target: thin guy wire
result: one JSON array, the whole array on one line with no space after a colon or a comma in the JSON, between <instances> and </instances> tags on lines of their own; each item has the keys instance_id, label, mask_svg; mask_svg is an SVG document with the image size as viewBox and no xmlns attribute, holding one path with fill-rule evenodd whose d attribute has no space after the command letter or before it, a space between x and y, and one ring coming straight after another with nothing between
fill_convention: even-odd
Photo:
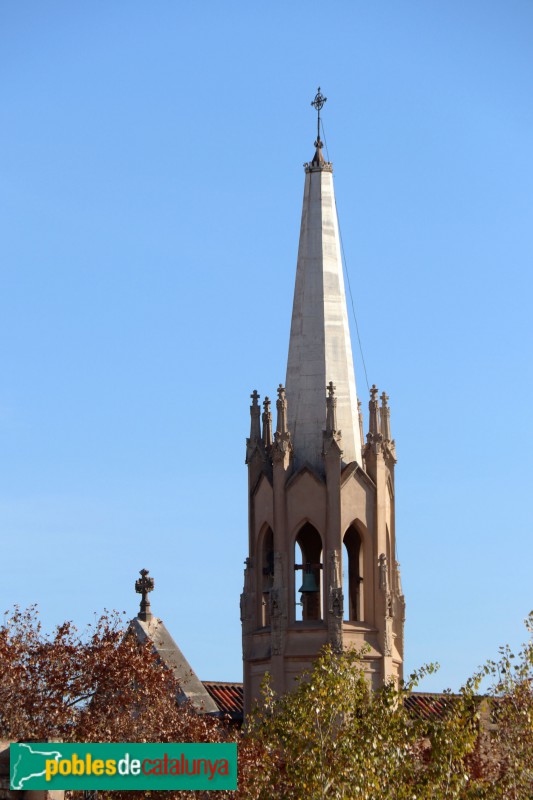
<instances>
[{"instance_id":1,"label":"thin guy wire","mask_svg":"<svg viewBox=\"0 0 533 800\"><path fill-rule=\"evenodd\" d=\"M353 316L354 318L363 367L368 391L370 392L370 387L368 379L366 366L363 351L356 314L355 311L349 273L348 271L344 247L336 200L335 198L335 203L339 228L339 232L341 248L345 271L347 279L350 297Z\"/></svg>"},{"instance_id":2,"label":"thin guy wire","mask_svg":"<svg viewBox=\"0 0 533 800\"><path fill-rule=\"evenodd\" d=\"M349 273L348 270L343 241L339 215L335 197L335 202L341 247L342 255L349 291L353 316L355 322L356 330L360 352L368 391L370 391L370 387L368 379L366 366L359 330L354 304ZM321 124L328 163L329 161L329 152L327 146L327 142L323 122L321 119Z\"/></svg>"},{"instance_id":3,"label":"thin guy wire","mask_svg":"<svg viewBox=\"0 0 533 800\"><path fill-rule=\"evenodd\" d=\"M320 119L323 137L324 137L324 143L328 162L330 161L329 156L329 152L328 150L326 137L323 123L322 119Z\"/></svg>"}]
</instances>

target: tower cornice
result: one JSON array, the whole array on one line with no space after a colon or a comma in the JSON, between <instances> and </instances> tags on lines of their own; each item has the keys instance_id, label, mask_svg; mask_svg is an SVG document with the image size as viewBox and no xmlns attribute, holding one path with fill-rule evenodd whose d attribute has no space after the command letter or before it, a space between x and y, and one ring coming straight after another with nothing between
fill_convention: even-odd
<instances>
[{"instance_id":1,"label":"tower cornice","mask_svg":"<svg viewBox=\"0 0 533 800\"><path fill-rule=\"evenodd\" d=\"M306 173L322 172L326 172L333 173L333 166L332 162L325 161L322 156L321 160L317 159L317 155L320 151L321 156L321 149L319 152L318 148L314 158L311 162L306 162L303 164Z\"/></svg>"}]
</instances>

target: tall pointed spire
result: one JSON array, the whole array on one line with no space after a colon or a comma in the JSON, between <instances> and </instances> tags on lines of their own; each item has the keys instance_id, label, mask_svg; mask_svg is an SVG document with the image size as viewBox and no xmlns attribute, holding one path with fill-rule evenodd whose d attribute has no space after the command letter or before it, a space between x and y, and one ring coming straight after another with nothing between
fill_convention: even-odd
<instances>
[{"instance_id":1,"label":"tall pointed spire","mask_svg":"<svg viewBox=\"0 0 533 800\"><path fill-rule=\"evenodd\" d=\"M336 385L337 424L342 433L343 461L362 463L356 388L344 285L339 232L333 184L332 164L324 160L320 135L320 112L326 99L319 90L312 104L318 111L318 135L315 143L316 151L312 161L304 165L306 173L286 382L288 421L296 464L309 463L318 470L322 469L322 435L326 419L326 401L324 388L331 380Z\"/></svg>"}]
</instances>

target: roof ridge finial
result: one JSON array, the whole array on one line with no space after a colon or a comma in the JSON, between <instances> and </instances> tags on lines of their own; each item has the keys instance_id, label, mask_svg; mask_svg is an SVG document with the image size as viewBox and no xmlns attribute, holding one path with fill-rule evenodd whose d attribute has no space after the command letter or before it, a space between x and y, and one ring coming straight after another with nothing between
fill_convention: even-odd
<instances>
[{"instance_id":1,"label":"roof ridge finial","mask_svg":"<svg viewBox=\"0 0 533 800\"><path fill-rule=\"evenodd\" d=\"M148 593L153 591L155 583L153 577L148 577L150 571L146 569L141 569L140 572L141 578L136 580L135 587L136 592L142 595L140 606L140 610L138 614L138 619L145 621L150 621L153 615L151 614L150 602L148 598Z\"/></svg>"},{"instance_id":2,"label":"roof ridge finial","mask_svg":"<svg viewBox=\"0 0 533 800\"><path fill-rule=\"evenodd\" d=\"M320 124L321 120L320 115L321 110L328 99L322 95L320 86L319 86L316 94L311 104L317 111L317 139L314 144L316 148L321 149L322 147L322 142L320 138Z\"/></svg>"}]
</instances>

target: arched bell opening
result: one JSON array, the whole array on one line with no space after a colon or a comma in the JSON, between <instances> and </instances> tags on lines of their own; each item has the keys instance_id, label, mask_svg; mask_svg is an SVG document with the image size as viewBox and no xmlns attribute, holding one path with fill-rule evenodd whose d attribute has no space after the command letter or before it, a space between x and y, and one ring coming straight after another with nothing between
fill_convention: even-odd
<instances>
[{"instance_id":1,"label":"arched bell opening","mask_svg":"<svg viewBox=\"0 0 533 800\"><path fill-rule=\"evenodd\" d=\"M363 550L361 536L353 525L346 531L343 541L343 591L345 599L344 608L348 621L364 621L363 572Z\"/></svg>"},{"instance_id":2,"label":"arched bell opening","mask_svg":"<svg viewBox=\"0 0 533 800\"><path fill-rule=\"evenodd\" d=\"M264 628L270 625L270 592L273 586L274 574L274 556L273 533L269 526L264 533L262 540L261 555L261 573L260 577L261 593L261 624Z\"/></svg>"},{"instance_id":3,"label":"arched bell opening","mask_svg":"<svg viewBox=\"0 0 533 800\"><path fill-rule=\"evenodd\" d=\"M320 621L322 617L322 597L323 593L322 586L322 540L320 534L312 524L306 523L297 534L295 542L295 590L296 606L295 617L296 621Z\"/></svg>"}]
</instances>

